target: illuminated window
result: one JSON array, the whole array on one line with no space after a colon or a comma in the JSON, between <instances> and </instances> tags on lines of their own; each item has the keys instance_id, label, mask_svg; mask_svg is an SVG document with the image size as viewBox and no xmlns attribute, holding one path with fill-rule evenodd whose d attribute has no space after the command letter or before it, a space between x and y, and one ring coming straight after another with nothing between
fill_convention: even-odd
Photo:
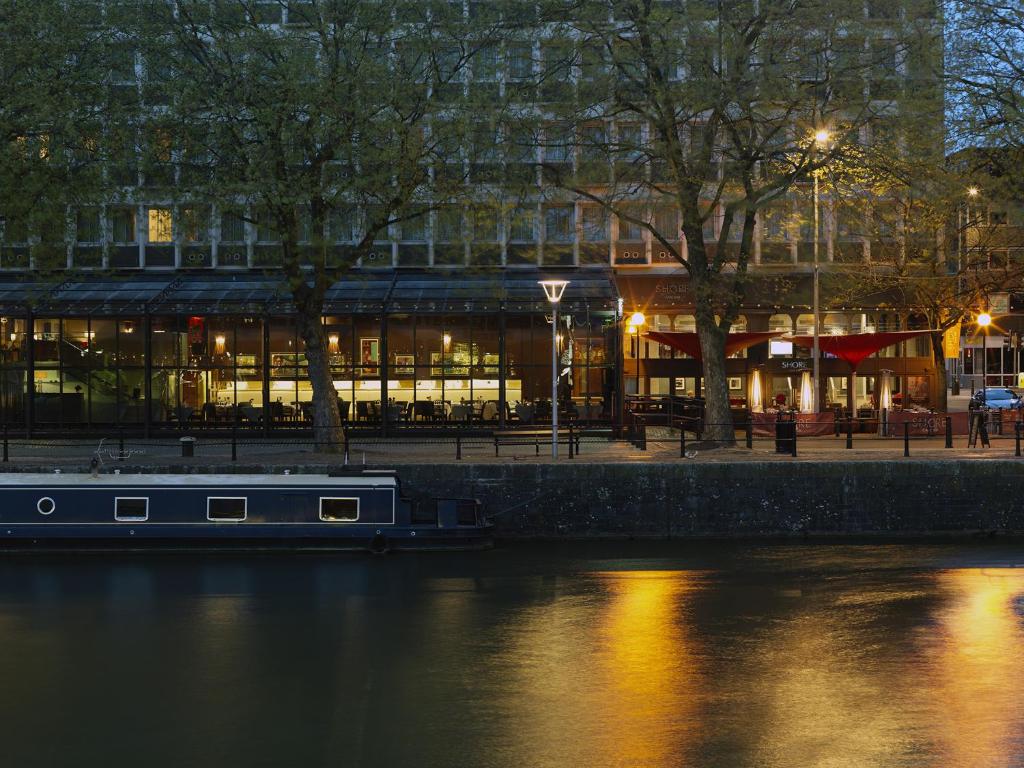
<instances>
[{"instance_id":1,"label":"illuminated window","mask_svg":"<svg viewBox=\"0 0 1024 768\"><path fill-rule=\"evenodd\" d=\"M320 497L320 519L329 522L356 522L359 517L359 498L336 498Z\"/></svg>"},{"instance_id":2,"label":"illuminated window","mask_svg":"<svg viewBox=\"0 0 1024 768\"><path fill-rule=\"evenodd\" d=\"M153 243L167 243L173 241L173 218L171 209L161 208L150 208L148 211L148 242Z\"/></svg>"}]
</instances>

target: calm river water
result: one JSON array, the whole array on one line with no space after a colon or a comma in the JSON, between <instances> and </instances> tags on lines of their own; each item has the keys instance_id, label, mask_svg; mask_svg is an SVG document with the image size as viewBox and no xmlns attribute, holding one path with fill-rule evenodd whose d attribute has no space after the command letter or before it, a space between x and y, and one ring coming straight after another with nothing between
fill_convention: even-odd
<instances>
[{"instance_id":1,"label":"calm river water","mask_svg":"<svg viewBox=\"0 0 1024 768\"><path fill-rule=\"evenodd\" d=\"M753 766L766 767L1007 766L1024 764L1024 566L1024 545L810 545L776 546L618 543L588 545L515 545L484 553L386 556L194 557L169 556L97 557L7 556L0 564L0 764L7 766L290 766L483 767Z\"/></svg>"}]
</instances>

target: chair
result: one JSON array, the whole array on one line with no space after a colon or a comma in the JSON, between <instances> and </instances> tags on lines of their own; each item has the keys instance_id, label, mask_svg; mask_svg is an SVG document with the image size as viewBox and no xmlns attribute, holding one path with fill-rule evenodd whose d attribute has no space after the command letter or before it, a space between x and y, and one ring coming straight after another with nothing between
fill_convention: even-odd
<instances>
[{"instance_id":1,"label":"chair","mask_svg":"<svg viewBox=\"0 0 1024 768\"><path fill-rule=\"evenodd\" d=\"M356 420L368 420L370 415L369 405L370 405L368 401L356 401Z\"/></svg>"},{"instance_id":2,"label":"chair","mask_svg":"<svg viewBox=\"0 0 1024 768\"><path fill-rule=\"evenodd\" d=\"M258 423L263 420L261 413L253 406L249 404L240 404L238 408L241 418L254 424Z\"/></svg>"},{"instance_id":3,"label":"chair","mask_svg":"<svg viewBox=\"0 0 1024 768\"><path fill-rule=\"evenodd\" d=\"M218 417L216 404L207 401L202 407L201 413L203 422L208 423L218 421Z\"/></svg>"},{"instance_id":4,"label":"chair","mask_svg":"<svg viewBox=\"0 0 1024 768\"><path fill-rule=\"evenodd\" d=\"M535 413L535 406L522 403L517 403L515 407L515 413L520 422L524 424L532 424Z\"/></svg>"},{"instance_id":5,"label":"chair","mask_svg":"<svg viewBox=\"0 0 1024 768\"><path fill-rule=\"evenodd\" d=\"M468 404L453 404L451 408L451 419L459 421L470 421L472 416L472 405Z\"/></svg>"},{"instance_id":6,"label":"chair","mask_svg":"<svg viewBox=\"0 0 1024 768\"><path fill-rule=\"evenodd\" d=\"M338 398L338 402L339 414L341 421L344 422L348 419L350 407L350 402L347 401L340 398Z\"/></svg>"},{"instance_id":7,"label":"chair","mask_svg":"<svg viewBox=\"0 0 1024 768\"><path fill-rule=\"evenodd\" d=\"M185 406L175 406L174 411L175 417L178 422L183 425L189 422L194 412L193 408Z\"/></svg>"},{"instance_id":8,"label":"chair","mask_svg":"<svg viewBox=\"0 0 1024 768\"><path fill-rule=\"evenodd\" d=\"M498 418L499 410L497 401L486 401L483 406L480 417L482 421L496 421Z\"/></svg>"}]
</instances>

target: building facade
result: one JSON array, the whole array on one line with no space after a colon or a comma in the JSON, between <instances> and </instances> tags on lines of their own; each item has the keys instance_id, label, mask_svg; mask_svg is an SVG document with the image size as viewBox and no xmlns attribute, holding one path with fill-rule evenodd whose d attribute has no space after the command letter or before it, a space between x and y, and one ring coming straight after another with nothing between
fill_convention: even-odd
<instances>
[{"instance_id":1,"label":"building facade","mask_svg":"<svg viewBox=\"0 0 1024 768\"><path fill-rule=\"evenodd\" d=\"M578 417L592 423L617 423L631 395L701 395L700 363L643 337L646 330L694 331L694 305L684 268L645 228L629 217L611 216L591 198L546 190L544 167L561 166L594 179L615 179L617 159L594 154L585 134L593 130L645 140L651 129L640 120L608 118L570 129L570 141L509 142L501 128L483 128L465 162L479 187L530 187L514 204L452 203L391 225L354 269L341 271L323 307L333 378L346 421L385 431L470 417L494 425L550 419L550 310L536 281L553 276L570 280L557 339L568 401ZM120 169L119 194L67 209L65 244L47 247L58 268L43 278L38 256L45 237L13 216L5 216L0 249L0 315L3 423L28 429L97 430L120 427L149 431L245 423L268 432L305 426L311 394L284 280L275 270L280 240L257 208L197 202L189 196L189 172L181 149L171 146ZM809 281L816 253L823 269L878 260L885 249L824 193L816 199L805 180L758 214L750 268L754 281L734 330L809 333L813 326ZM515 88L524 101L553 104L587 83L589 51L555 81L537 75L564 54L567 39L534 22L540 14L534 3L451 2L466 19L511 12L524 21L522 32L487 49L457 85L468 94L491 90L502 98ZM873 61L861 84L880 105L919 84L926 75L890 40L892 28L909 22L939 24L936 7L926 2L898 4L869 0L849 9L877 33L861 42ZM757 401L788 407L799 404L800 375L811 365L808 356L783 340L756 346L728 361L730 397L738 407L749 403L755 380L763 391ZM882 371L892 371L907 403L928 405L943 380L923 342L909 342L869 360L855 382L857 407L875 407L875 381ZM822 334L921 328L913 310L869 305L832 307L828 295L822 301ZM163 106L151 87L156 66L126 42L109 74L110 85L158 113ZM360 211L336 211L322 233L301 232L300 241L328 240L342 267L345 254L360 237ZM248 2L263 26L296 29L313 3ZM685 255L676 208L662 201L638 201L635 210L678 238L678 250ZM821 403L845 403L846 371L839 361L824 360ZM886 127L892 107L879 108L879 119L858 129L857 141L869 146ZM706 221L703 236L711 244L721 236L722 216ZM98 25L118 2L93 0ZM646 324L632 334L622 319L643 312ZM685 79L684 58L671 76Z\"/></svg>"}]
</instances>

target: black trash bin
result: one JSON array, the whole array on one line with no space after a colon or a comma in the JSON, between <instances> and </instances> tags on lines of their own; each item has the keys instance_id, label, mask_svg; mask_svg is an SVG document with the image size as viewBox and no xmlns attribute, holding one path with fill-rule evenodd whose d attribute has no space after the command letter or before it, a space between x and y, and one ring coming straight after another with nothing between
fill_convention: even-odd
<instances>
[{"instance_id":1,"label":"black trash bin","mask_svg":"<svg viewBox=\"0 0 1024 768\"><path fill-rule=\"evenodd\" d=\"M796 434L796 422L793 417L784 418L780 417L776 422L775 450L778 454L788 454L792 452Z\"/></svg>"}]
</instances>

